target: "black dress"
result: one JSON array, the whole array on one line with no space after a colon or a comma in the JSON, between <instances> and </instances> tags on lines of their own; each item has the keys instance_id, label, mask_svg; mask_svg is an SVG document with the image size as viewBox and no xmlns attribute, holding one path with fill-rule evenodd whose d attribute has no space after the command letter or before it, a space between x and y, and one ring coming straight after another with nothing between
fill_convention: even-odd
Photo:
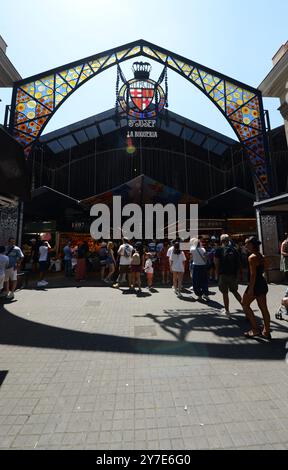
<instances>
[{"instance_id":1,"label":"black dress","mask_svg":"<svg viewBox=\"0 0 288 470\"><path fill-rule=\"evenodd\" d=\"M268 294L268 285L263 275L264 275L264 259L261 255L261 259L258 256L259 264L256 269L256 278L254 288L254 296L257 298ZM250 282L251 273L249 268L248 275L248 282ZM248 291L249 287L246 289L246 293Z\"/></svg>"}]
</instances>

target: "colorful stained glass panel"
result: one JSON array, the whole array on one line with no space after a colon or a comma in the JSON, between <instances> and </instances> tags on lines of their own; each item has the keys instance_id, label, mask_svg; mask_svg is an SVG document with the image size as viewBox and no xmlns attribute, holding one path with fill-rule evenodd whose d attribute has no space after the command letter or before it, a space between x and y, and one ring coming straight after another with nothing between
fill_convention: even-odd
<instances>
[{"instance_id":1,"label":"colorful stained glass panel","mask_svg":"<svg viewBox=\"0 0 288 470\"><path fill-rule=\"evenodd\" d=\"M15 136L26 149L30 150L32 144L39 136L48 119L66 97L86 81L107 67L116 64L116 62L140 55L142 51L148 57L166 64L200 88L223 112L246 149L251 162L255 168L255 183L261 196L268 194L267 187L267 175L265 161L264 132L261 106L261 95L235 83L231 80L213 73L189 61L182 60L172 54L163 52L147 43L142 43L133 47L124 49L100 56L90 61L79 63L73 67L67 68L44 76L39 79L21 85L16 91L14 115L13 119Z\"/></svg>"}]
</instances>

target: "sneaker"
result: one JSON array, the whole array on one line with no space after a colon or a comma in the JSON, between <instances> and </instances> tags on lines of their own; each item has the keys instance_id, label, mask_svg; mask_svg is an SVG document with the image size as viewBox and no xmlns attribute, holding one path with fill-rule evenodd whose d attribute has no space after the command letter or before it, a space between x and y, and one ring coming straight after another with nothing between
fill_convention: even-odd
<instances>
[{"instance_id":1,"label":"sneaker","mask_svg":"<svg viewBox=\"0 0 288 470\"><path fill-rule=\"evenodd\" d=\"M118 289L119 289L119 284L117 283L115 284L113 284L113 288Z\"/></svg>"},{"instance_id":2,"label":"sneaker","mask_svg":"<svg viewBox=\"0 0 288 470\"><path fill-rule=\"evenodd\" d=\"M7 296L7 299L12 300L14 299L14 293L13 292L9 292Z\"/></svg>"},{"instance_id":3,"label":"sneaker","mask_svg":"<svg viewBox=\"0 0 288 470\"><path fill-rule=\"evenodd\" d=\"M203 295L202 298L203 300L209 302L210 301L210 297L207 295Z\"/></svg>"},{"instance_id":4,"label":"sneaker","mask_svg":"<svg viewBox=\"0 0 288 470\"><path fill-rule=\"evenodd\" d=\"M45 281L40 281L38 282L37 283L38 288L39 287L43 287L47 285Z\"/></svg>"},{"instance_id":5,"label":"sneaker","mask_svg":"<svg viewBox=\"0 0 288 470\"><path fill-rule=\"evenodd\" d=\"M221 310L221 314L225 314L226 316L230 317L231 314L230 311L229 311L224 308L224 309Z\"/></svg>"},{"instance_id":6,"label":"sneaker","mask_svg":"<svg viewBox=\"0 0 288 470\"><path fill-rule=\"evenodd\" d=\"M194 291L193 287L191 286L192 287L188 288L189 291L193 293Z\"/></svg>"},{"instance_id":7,"label":"sneaker","mask_svg":"<svg viewBox=\"0 0 288 470\"><path fill-rule=\"evenodd\" d=\"M49 283L45 280L42 281L42 282L44 285L48 285Z\"/></svg>"}]
</instances>

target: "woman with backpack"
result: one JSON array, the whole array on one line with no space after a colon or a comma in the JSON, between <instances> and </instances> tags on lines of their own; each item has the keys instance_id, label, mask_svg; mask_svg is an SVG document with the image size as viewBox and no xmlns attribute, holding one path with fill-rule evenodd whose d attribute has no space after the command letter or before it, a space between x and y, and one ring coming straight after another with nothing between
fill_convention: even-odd
<instances>
[{"instance_id":1,"label":"woman with backpack","mask_svg":"<svg viewBox=\"0 0 288 470\"><path fill-rule=\"evenodd\" d=\"M230 236L227 234L222 234L220 239L221 245L216 251L214 256L216 269L216 276L219 282L219 289L223 296L224 309L222 309L221 313L230 316L229 299L229 292L231 292L240 304L242 307L242 298L238 291L238 275L240 267L240 256L238 252L231 243Z\"/></svg>"}]
</instances>

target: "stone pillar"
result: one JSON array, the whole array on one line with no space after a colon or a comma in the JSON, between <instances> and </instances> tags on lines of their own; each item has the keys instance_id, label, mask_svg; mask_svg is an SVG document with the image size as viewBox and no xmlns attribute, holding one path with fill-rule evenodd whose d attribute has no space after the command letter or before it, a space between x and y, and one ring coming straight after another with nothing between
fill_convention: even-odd
<instances>
[{"instance_id":1,"label":"stone pillar","mask_svg":"<svg viewBox=\"0 0 288 470\"><path fill-rule=\"evenodd\" d=\"M17 240L18 217L18 205L14 206L11 206L0 208L0 245L7 245L8 238L13 237Z\"/></svg>"},{"instance_id":2,"label":"stone pillar","mask_svg":"<svg viewBox=\"0 0 288 470\"><path fill-rule=\"evenodd\" d=\"M268 261L268 269L267 273L268 277L268 282L273 283L280 283L284 277L280 271L279 239L278 232L277 216L267 215L262 215L261 218L262 244L263 242L263 252Z\"/></svg>"}]
</instances>

